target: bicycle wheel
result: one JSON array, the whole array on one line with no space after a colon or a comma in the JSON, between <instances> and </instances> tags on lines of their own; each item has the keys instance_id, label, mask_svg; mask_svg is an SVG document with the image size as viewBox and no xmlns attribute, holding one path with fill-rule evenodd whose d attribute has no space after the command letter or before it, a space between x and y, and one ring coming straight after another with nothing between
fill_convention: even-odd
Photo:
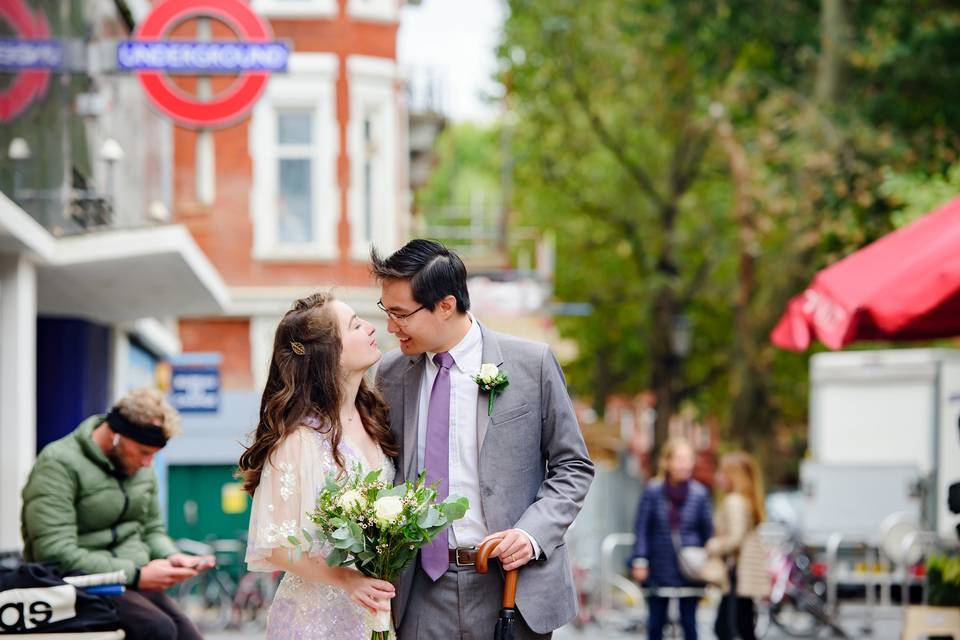
<instances>
[{"instance_id":1,"label":"bicycle wheel","mask_svg":"<svg viewBox=\"0 0 960 640\"><path fill-rule=\"evenodd\" d=\"M191 579L181 584L178 590L177 599L182 610L189 619L195 622L202 631L220 631L225 629L230 625L233 604L231 595L214 573L207 573Z\"/></svg>"},{"instance_id":2,"label":"bicycle wheel","mask_svg":"<svg viewBox=\"0 0 960 640\"><path fill-rule=\"evenodd\" d=\"M241 579L233 599L234 615L234 627L242 628L247 624L254 624L258 629L262 630L266 628L267 613L276 588L273 578L270 574L250 573L245 574Z\"/></svg>"},{"instance_id":3,"label":"bicycle wheel","mask_svg":"<svg viewBox=\"0 0 960 640\"><path fill-rule=\"evenodd\" d=\"M806 638L817 636L824 625L821 619L810 610L810 602L800 593L795 601L794 594L785 594L781 601L770 605L769 612L770 621L779 628L793 637Z\"/></svg>"}]
</instances>

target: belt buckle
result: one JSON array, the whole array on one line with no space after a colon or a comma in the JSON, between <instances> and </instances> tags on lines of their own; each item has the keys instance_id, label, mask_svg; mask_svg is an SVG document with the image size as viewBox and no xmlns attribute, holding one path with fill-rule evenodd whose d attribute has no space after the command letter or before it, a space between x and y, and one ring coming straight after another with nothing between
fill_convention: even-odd
<instances>
[{"instance_id":1,"label":"belt buckle","mask_svg":"<svg viewBox=\"0 0 960 640\"><path fill-rule=\"evenodd\" d=\"M466 559L466 552L471 551L476 551L476 546L462 548L464 547L457 547L455 557L456 555L456 566L460 567L469 566L475 566L475 561L469 561L467 560L461 561L461 552L463 552Z\"/></svg>"}]
</instances>

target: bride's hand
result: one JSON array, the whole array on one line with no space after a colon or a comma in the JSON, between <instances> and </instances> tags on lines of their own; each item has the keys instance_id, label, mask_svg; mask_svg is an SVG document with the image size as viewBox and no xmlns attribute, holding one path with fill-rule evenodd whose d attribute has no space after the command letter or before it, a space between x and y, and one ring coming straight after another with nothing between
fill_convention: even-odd
<instances>
[{"instance_id":1,"label":"bride's hand","mask_svg":"<svg viewBox=\"0 0 960 640\"><path fill-rule=\"evenodd\" d=\"M395 596L395 588L391 583L386 581L367 577L355 570L346 568L342 568L340 579L341 586L353 602L363 607L372 613L376 613L377 610L386 611L390 610L389 600Z\"/></svg>"}]
</instances>

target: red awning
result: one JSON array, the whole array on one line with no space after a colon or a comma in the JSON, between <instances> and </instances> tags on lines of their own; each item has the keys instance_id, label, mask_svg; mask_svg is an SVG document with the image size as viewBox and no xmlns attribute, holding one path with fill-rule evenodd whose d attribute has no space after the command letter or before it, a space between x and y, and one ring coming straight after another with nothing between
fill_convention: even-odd
<instances>
[{"instance_id":1,"label":"red awning","mask_svg":"<svg viewBox=\"0 0 960 640\"><path fill-rule=\"evenodd\" d=\"M818 273L809 287L789 302L785 313L771 334L772 343L784 349L803 351L816 338L832 349L839 349L857 340L913 340L960 336L960 198L956 198L941 208L905 227L889 234Z\"/></svg>"}]
</instances>

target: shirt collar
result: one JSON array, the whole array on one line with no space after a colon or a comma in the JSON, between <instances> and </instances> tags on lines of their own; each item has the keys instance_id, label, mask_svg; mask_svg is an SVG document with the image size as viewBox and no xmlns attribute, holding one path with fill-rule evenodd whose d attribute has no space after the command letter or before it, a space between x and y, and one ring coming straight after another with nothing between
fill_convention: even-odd
<instances>
[{"instance_id":1,"label":"shirt collar","mask_svg":"<svg viewBox=\"0 0 960 640\"><path fill-rule=\"evenodd\" d=\"M467 333L458 344L449 350L449 354L453 357L454 363L462 372L470 374L475 373L479 370L482 358L482 335L478 321L472 314L467 313L471 320L471 326ZM433 358L436 352L426 352L428 366L436 368Z\"/></svg>"}]
</instances>

